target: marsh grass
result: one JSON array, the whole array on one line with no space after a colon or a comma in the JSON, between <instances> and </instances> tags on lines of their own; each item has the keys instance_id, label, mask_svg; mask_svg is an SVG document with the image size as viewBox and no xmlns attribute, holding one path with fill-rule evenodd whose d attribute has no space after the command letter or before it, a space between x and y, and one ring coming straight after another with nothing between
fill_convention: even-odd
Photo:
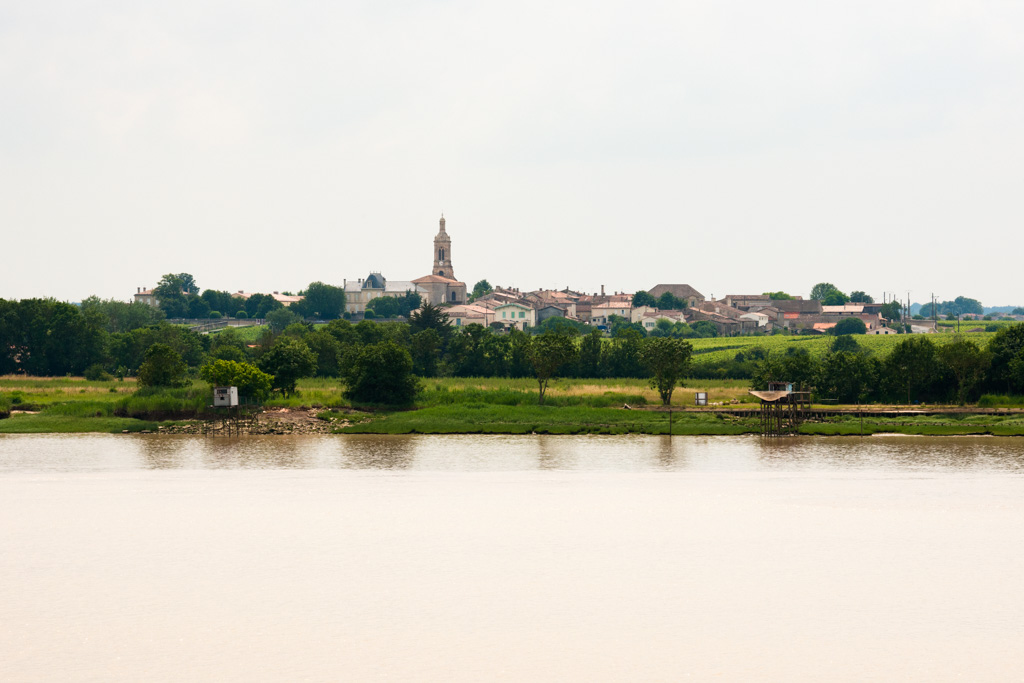
<instances>
[{"instance_id":1,"label":"marsh grass","mask_svg":"<svg viewBox=\"0 0 1024 683\"><path fill-rule=\"evenodd\" d=\"M669 417L667 413L574 406L501 405L474 403L441 405L423 409L379 416L369 421L338 429L342 433L376 433L381 434L438 433L565 434L667 434L669 430ZM757 431L754 420L741 420L716 414L675 414L672 434L742 434Z\"/></svg>"},{"instance_id":2,"label":"marsh grass","mask_svg":"<svg viewBox=\"0 0 1024 683\"><path fill-rule=\"evenodd\" d=\"M106 433L137 432L145 430L155 431L159 426L157 422L139 420L130 418L110 417L87 417L46 413L37 414L13 414L10 418L0 421L0 434L29 433L78 433L95 432Z\"/></svg>"}]
</instances>

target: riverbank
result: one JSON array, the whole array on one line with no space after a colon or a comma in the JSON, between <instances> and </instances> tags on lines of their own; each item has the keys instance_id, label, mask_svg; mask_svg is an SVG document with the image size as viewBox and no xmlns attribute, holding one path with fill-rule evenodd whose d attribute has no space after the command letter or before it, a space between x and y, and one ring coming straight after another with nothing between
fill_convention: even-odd
<instances>
[{"instance_id":1,"label":"riverbank","mask_svg":"<svg viewBox=\"0 0 1024 683\"><path fill-rule=\"evenodd\" d=\"M551 384L545 406L536 405L536 383L525 379L470 379L429 379L415 410L355 409L342 397L342 387L332 379L301 380L298 395L269 401L255 421L242 427L246 434L577 434L724 435L759 434L760 424L745 381L692 382L675 392L672 415L657 403L656 397L644 380L557 380ZM209 387L199 381L189 387L159 392L137 391L133 382L91 382L78 378L22 378L0 377L0 406L10 416L0 420L0 433L132 433L145 432L174 434L227 433L226 425L207 410ZM883 434L1024 436L1024 410L965 408L950 406L865 406L863 416L855 406L815 406L816 414L800 426L800 434L827 435ZM691 405L694 390L707 391L713 407L696 411Z\"/></svg>"}]
</instances>

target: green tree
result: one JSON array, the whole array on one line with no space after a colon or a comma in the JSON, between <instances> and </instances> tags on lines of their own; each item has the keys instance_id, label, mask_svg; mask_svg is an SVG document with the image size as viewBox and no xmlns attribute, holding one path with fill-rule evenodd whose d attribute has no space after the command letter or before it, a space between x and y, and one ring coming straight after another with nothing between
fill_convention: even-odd
<instances>
[{"instance_id":1,"label":"green tree","mask_svg":"<svg viewBox=\"0 0 1024 683\"><path fill-rule=\"evenodd\" d=\"M305 317L312 317L325 320L332 320L341 318L345 310L345 294L343 288L330 285L317 281L312 283L306 288L303 300L290 306L294 311Z\"/></svg>"},{"instance_id":2,"label":"green tree","mask_svg":"<svg viewBox=\"0 0 1024 683\"><path fill-rule=\"evenodd\" d=\"M842 292L837 290L834 290L828 294L822 302L823 305L832 306L840 306L849 302L849 297Z\"/></svg>"},{"instance_id":3,"label":"green tree","mask_svg":"<svg viewBox=\"0 0 1024 683\"><path fill-rule=\"evenodd\" d=\"M477 282L473 288L469 300L471 302L488 294L493 292L493 288L487 280L484 279Z\"/></svg>"},{"instance_id":4,"label":"green tree","mask_svg":"<svg viewBox=\"0 0 1024 683\"><path fill-rule=\"evenodd\" d=\"M409 323L413 333L420 332L427 329L433 329L440 335L442 339L447 339L451 329L450 319L447 313L441 308L428 303L422 306L419 311L410 316Z\"/></svg>"},{"instance_id":5,"label":"green tree","mask_svg":"<svg viewBox=\"0 0 1024 683\"><path fill-rule=\"evenodd\" d=\"M260 369L274 376L273 388L281 391L286 397L295 393L298 379L313 376L317 369L317 358L303 340L288 336L280 336L273 345L260 359L259 363Z\"/></svg>"},{"instance_id":6,"label":"green tree","mask_svg":"<svg viewBox=\"0 0 1024 683\"><path fill-rule=\"evenodd\" d=\"M917 396L926 391L934 378L936 366L935 344L924 335L913 335L897 344L885 361L884 370L888 378L898 387L905 387L908 405Z\"/></svg>"},{"instance_id":7,"label":"green tree","mask_svg":"<svg viewBox=\"0 0 1024 683\"><path fill-rule=\"evenodd\" d=\"M841 320L831 329L831 333L835 335L850 335L855 334L862 335L867 333L867 327L862 319L855 317L848 317Z\"/></svg>"},{"instance_id":8,"label":"green tree","mask_svg":"<svg viewBox=\"0 0 1024 683\"><path fill-rule=\"evenodd\" d=\"M857 303L861 303L870 304L874 303L873 298L865 292L858 290L856 290L850 293L850 301Z\"/></svg>"},{"instance_id":9,"label":"green tree","mask_svg":"<svg viewBox=\"0 0 1024 683\"><path fill-rule=\"evenodd\" d=\"M673 392L680 380L684 377L689 364L692 352L692 347L688 342L664 337L645 339L640 348L641 361L652 375L650 382L652 388L657 390L662 401L663 405L670 405Z\"/></svg>"},{"instance_id":10,"label":"green tree","mask_svg":"<svg viewBox=\"0 0 1024 683\"><path fill-rule=\"evenodd\" d=\"M833 350L822 358L819 365L816 383L820 394L835 398L841 403L860 403L867 399L877 385L877 363L865 353L851 350Z\"/></svg>"},{"instance_id":11,"label":"green tree","mask_svg":"<svg viewBox=\"0 0 1024 683\"><path fill-rule=\"evenodd\" d=\"M684 300L677 297L667 290L657 300L657 308L660 310L681 310L687 308L687 302Z\"/></svg>"},{"instance_id":12,"label":"green tree","mask_svg":"<svg viewBox=\"0 0 1024 683\"><path fill-rule=\"evenodd\" d=\"M592 378L597 378L602 376L601 368L603 336L600 330L594 329L581 340L579 349L578 370L578 376Z\"/></svg>"},{"instance_id":13,"label":"green tree","mask_svg":"<svg viewBox=\"0 0 1024 683\"><path fill-rule=\"evenodd\" d=\"M178 274L165 274L154 289L153 294L157 301L159 306L164 312L168 318L183 318L188 316L188 305L185 288L186 284Z\"/></svg>"},{"instance_id":14,"label":"green tree","mask_svg":"<svg viewBox=\"0 0 1024 683\"><path fill-rule=\"evenodd\" d=\"M411 348L411 355L414 365L414 372L420 377L433 377L437 375L442 339L435 329L429 328L412 335Z\"/></svg>"},{"instance_id":15,"label":"green tree","mask_svg":"<svg viewBox=\"0 0 1024 683\"><path fill-rule=\"evenodd\" d=\"M640 290L635 293L632 298L632 306L635 308L644 306L649 307L658 307L658 300L646 291Z\"/></svg>"},{"instance_id":16,"label":"green tree","mask_svg":"<svg viewBox=\"0 0 1024 683\"><path fill-rule=\"evenodd\" d=\"M225 360L216 360L201 367L199 372L200 378L214 386L236 386L240 396L257 402L265 400L271 393L274 377L261 371L254 365L248 363Z\"/></svg>"},{"instance_id":17,"label":"green tree","mask_svg":"<svg viewBox=\"0 0 1024 683\"><path fill-rule=\"evenodd\" d=\"M1024 307L1017 307L1013 309L1011 314L1016 316L1017 315L1024 315Z\"/></svg>"},{"instance_id":18,"label":"green tree","mask_svg":"<svg viewBox=\"0 0 1024 683\"><path fill-rule=\"evenodd\" d=\"M991 362L991 357L989 353L981 349L977 344L958 335L956 339L939 347L936 353L938 360L948 368L955 378L957 383L957 395L958 401L961 406L965 404L967 395L980 382Z\"/></svg>"},{"instance_id":19,"label":"green tree","mask_svg":"<svg viewBox=\"0 0 1024 683\"><path fill-rule=\"evenodd\" d=\"M810 295L810 299L814 300L825 301L830 294L837 292L842 293L836 286L831 283L823 282L815 285L812 289Z\"/></svg>"},{"instance_id":20,"label":"green tree","mask_svg":"<svg viewBox=\"0 0 1024 683\"><path fill-rule=\"evenodd\" d=\"M256 293L249 296L244 303L244 310L249 318L256 318L263 319L267 317L270 312L284 308L283 304L275 299L272 295Z\"/></svg>"},{"instance_id":21,"label":"green tree","mask_svg":"<svg viewBox=\"0 0 1024 683\"><path fill-rule=\"evenodd\" d=\"M902 308L899 302L893 301L882 305L880 312L881 315L884 319L892 321L900 321Z\"/></svg>"},{"instance_id":22,"label":"green tree","mask_svg":"<svg viewBox=\"0 0 1024 683\"><path fill-rule=\"evenodd\" d=\"M102 318L105 331L109 333L125 332L159 322L164 316L162 309L142 302L127 303L116 299L103 300L95 296L90 296L82 301L80 308L84 316L94 312Z\"/></svg>"},{"instance_id":23,"label":"green tree","mask_svg":"<svg viewBox=\"0 0 1024 683\"><path fill-rule=\"evenodd\" d=\"M186 365L179 353L166 344L155 343L146 351L145 358L138 371L138 384L142 386L175 387L184 385L185 379Z\"/></svg>"},{"instance_id":24,"label":"green tree","mask_svg":"<svg viewBox=\"0 0 1024 683\"><path fill-rule=\"evenodd\" d=\"M180 283L182 291L188 294L199 294L199 288L193 276L188 273L180 273L175 276Z\"/></svg>"},{"instance_id":25,"label":"green tree","mask_svg":"<svg viewBox=\"0 0 1024 683\"><path fill-rule=\"evenodd\" d=\"M1024 393L1024 373L1019 372L1024 365L1024 323L1002 327L989 342L988 350L991 354L991 369L989 375L989 385L998 390L1010 393Z\"/></svg>"},{"instance_id":26,"label":"green tree","mask_svg":"<svg viewBox=\"0 0 1024 683\"><path fill-rule=\"evenodd\" d=\"M573 338L563 334L548 332L532 338L528 348L528 357L538 383L539 389L538 405L543 405L544 400L549 381L565 366L570 363L576 358L577 352L576 344Z\"/></svg>"},{"instance_id":27,"label":"green tree","mask_svg":"<svg viewBox=\"0 0 1024 683\"><path fill-rule=\"evenodd\" d=\"M768 297L772 300L793 300L794 297L789 294L785 292L780 290L781 291L769 292L764 292L763 295Z\"/></svg>"},{"instance_id":28,"label":"green tree","mask_svg":"<svg viewBox=\"0 0 1024 683\"><path fill-rule=\"evenodd\" d=\"M341 361L343 353L342 344L327 330L321 327L305 335L303 340L317 358L316 376L323 377L337 377L341 372Z\"/></svg>"},{"instance_id":29,"label":"green tree","mask_svg":"<svg viewBox=\"0 0 1024 683\"><path fill-rule=\"evenodd\" d=\"M413 361L409 351L390 341L378 343L362 347L346 375L346 387L345 396L353 401L394 405L408 405L412 403L420 389L420 384L413 372Z\"/></svg>"},{"instance_id":30,"label":"green tree","mask_svg":"<svg viewBox=\"0 0 1024 683\"><path fill-rule=\"evenodd\" d=\"M265 319L271 330L277 333L281 333L290 325L302 321L302 317L291 310L286 308L278 308L267 313Z\"/></svg>"}]
</instances>

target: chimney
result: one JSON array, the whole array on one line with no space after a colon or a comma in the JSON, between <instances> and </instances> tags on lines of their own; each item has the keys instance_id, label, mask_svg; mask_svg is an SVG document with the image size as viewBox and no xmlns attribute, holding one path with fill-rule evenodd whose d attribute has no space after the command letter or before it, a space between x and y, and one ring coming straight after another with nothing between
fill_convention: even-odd
<instances>
[{"instance_id":1,"label":"chimney","mask_svg":"<svg viewBox=\"0 0 1024 683\"><path fill-rule=\"evenodd\" d=\"M604 296L605 294L605 288L603 284L601 286L601 296Z\"/></svg>"},{"instance_id":2,"label":"chimney","mask_svg":"<svg viewBox=\"0 0 1024 683\"><path fill-rule=\"evenodd\" d=\"M273 294L275 295L279 295L279 292L278 291L274 291Z\"/></svg>"},{"instance_id":3,"label":"chimney","mask_svg":"<svg viewBox=\"0 0 1024 683\"><path fill-rule=\"evenodd\" d=\"M137 293L141 293L141 287L137 287Z\"/></svg>"}]
</instances>

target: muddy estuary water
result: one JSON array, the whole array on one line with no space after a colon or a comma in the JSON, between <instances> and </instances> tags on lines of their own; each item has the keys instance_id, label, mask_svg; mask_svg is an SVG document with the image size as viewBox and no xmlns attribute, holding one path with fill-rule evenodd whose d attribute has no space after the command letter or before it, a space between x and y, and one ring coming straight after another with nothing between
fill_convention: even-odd
<instances>
[{"instance_id":1,"label":"muddy estuary water","mask_svg":"<svg viewBox=\"0 0 1024 683\"><path fill-rule=\"evenodd\" d=\"M257 437L227 440L169 436L21 435L0 437L0 681L1006 681L1024 678L1024 438L806 438L769 442L753 437L552 437L539 436Z\"/></svg>"}]
</instances>

